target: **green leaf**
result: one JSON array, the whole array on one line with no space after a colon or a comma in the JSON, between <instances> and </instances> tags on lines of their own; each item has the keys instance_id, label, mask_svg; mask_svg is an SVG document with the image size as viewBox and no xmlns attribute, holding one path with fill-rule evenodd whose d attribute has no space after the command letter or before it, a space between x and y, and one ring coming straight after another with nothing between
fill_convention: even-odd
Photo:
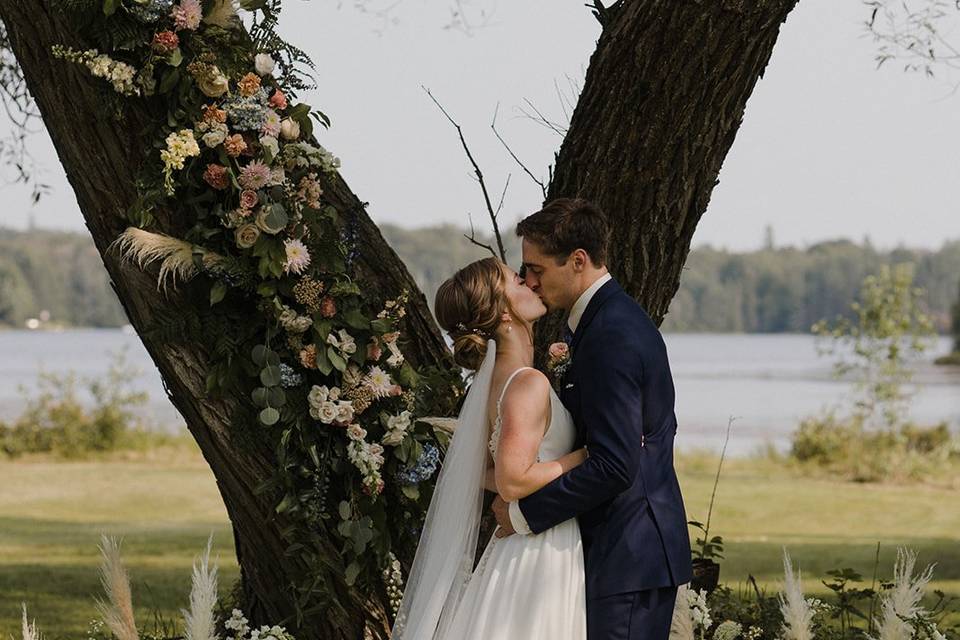
<instances>
[{"instance_id":1,"label":"green leaf","mask_svg":"<svg viewBox=\"0 0 960 640\"><path fill-rule=\"evenodd\" d=\"M346 322L349 327L360 330L365 330L369 328L370 323L359 308L354 307L345 311L342 315L343 321Z\"/></svg>"},{"instance_id":2,"label":"green leaf","mask_svg":"<svg viewBox=\"0 0 960 640\"><path fill-rule=\"evenodd\" d=\"M175 67L168 70L163 74L157 91L162 94L170 91L178 84L180 77L180 69ZM171 126L176 126L176 121L175 124Z\"/></svg>"},{"instance_id":3,"label":"green leaf","mask_svg":"<svg viewBox=\"0 0 960 640\"><path fill-rule=\"evenodd\" d=\"M254 363L261 367L266 364L266 355L268 348L264 344L259 344L254 346L251 352L251 357Z\"/></svg>"},{"instance_id":4,"label":"green leaf","mask_svg":"<svg viewBox=\"0 0 960 640\"><path fill-rule=\"evenodd\" d=\"M265 297L270 297L276 294L276 283L271 281L266 282L261 282L257 287L257 292L260 296Z\"/></svg>"},{"instance_id":5,"label":"green leaf","mask_svg":"<svg viewBox=\"0 0 960 640\"><path fill-rule=\"evenodd\" d=\"M256 406L264 408L270 405L268 393L269 389L265 387L256 387L251 393L251 398Z\"/></svg>"},{"instance_id":6,"label":"green leaf","mask_svg":"<svg viewBox=\"0 0 960 640\"><path fill-rule=\"evenodd\" d=\"M356 580L359 575L361 569L359 564L355 561L350 563L347 567L345 571L345 581L348 586L353 586Z\"/></svg>"},{"instance_id":7,"label":"green leaf","mask_svg":"<svg viewBox=\"0 0 960 640\"><path fill-rule=\"evenodd\" d=\"M277 513L283 513L287 511L296 504L296 496L292 494L286 494L281 502L274 508Z\"/></svg>"},{"instance_id":8,"label":"green leaf","mask_svg":"<svg viewBox=\"0 0 960 640\"><path fill-rule=\"evenodd\" d=\"M418 487L415 485L401 485L401 490L404 495L408 498L412 500L418 500L420 495Z\"/></svg>"},{"instance_id":9,"label":"green leaf","mask_svg":"<svg viewBox=\"0 0 960 640\"><path fill-rule=\"evenodd\" d=\"M280 380L281 380L279 367L271 365L262 369L260 373L260 379L263 385L268 387L272 387L280 384Z\"/></svg>"},{"instance_id":10,"label":"green leaf","mask_svg":"<svg viewBox=\"0 0 960 640\"><path fill-rule=\"evenodd\" d=\"M333 367L342 372L346 370L347 366L347 362L335 351L334 347L330 346L327 350L327 356Z\"/></svg>"},{"instance_id":11,"label":"green leaf","mask_svg":"<svg viewBox=\"0 0 960 640\"><path fill-rule=\"evenodd\" d=\"M346 501L341 501L339 504L338 509L342 520L346 521L350 520L352 514L351 509L350 503Z\"/></svg>"},{"instance_id":12,"label":"green leaf","mask_svg":"<svg viewBox=\"0 0 960 640\"><path fill-rule=\"evenodd\" d=\"M120 0L104 0L102 7L103 13L106 16L110 16L114 14L120 5Z\"/></svg>"},{"instance_id":13,"label":"green leaf","mask_svg":"<svg viewBox=\"0 0 960 640\"><path fill-rule=\"evenodd\" d=\"M388 318L379 318L371 321L371 329L379 334L389 333L393 331L393 322Z\"/></svg>"},{"instance_id":14,"label":"green leaf","mask_svg":"<svg viewBox=\"0 0 960 640\"><path fill-rule=\"evenodd\" d=\"M180 48L178 47L167 56L166 62L172 67L177 67L181 64L183 60L183 56Z\"/></svg>"},{"instance_id":15,"label":"green leaf","mask_svg":"<svg viewBox=\"0 0 960 640\"><path fill-rule=\"evenodd\" d=\"M280 415L279 411L271 406L262 410L259 415L260 422L267 426L271 426L279 421Z\"/></svg>"},{"instance_id":16,"label":"green leaf","mask_svg":"<svg viewBox=\"0 0 960 640\"><path fill-rule=\"evenodd\" d=\"M227 290L226 284L221 281L216 281L211 288L210 293L210 305L212 306L223 300Z\"/></svg>"},{"instance_id":17,"label":"green leaf","mask_svg":"<svg viewBox=\"0 0 960 640\"><path fill-rule=\"evenodd\" d=\"M333 366L328 356L327 348L323 345L317 345L316 355L316 359L318 370L325 376L330 374L333 370Z\"/></svg>"},{"instance_id":18,"label":"green leaf","mask_svg":"<svg viewBox=\"0 0 960 640\"><path fill-rule=\"evenodd\" d=\"M268 388L267 393L267 398L270 406L279 407L283 406L286 402L286 396L284 390L278 386Z\"/></svg>"}]
</instances>

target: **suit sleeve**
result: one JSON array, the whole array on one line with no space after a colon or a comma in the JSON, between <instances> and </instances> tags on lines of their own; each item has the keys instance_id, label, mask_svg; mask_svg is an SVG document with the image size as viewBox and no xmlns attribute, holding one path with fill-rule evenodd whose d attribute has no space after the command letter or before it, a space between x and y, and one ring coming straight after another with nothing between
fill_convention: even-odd
<instances>
[{"instance_id":1,"label":"suit sleeve","mask_svg":"<svg viewBox=\"0 0 960 640\"><path fill-rule=\"evenodd\" d=\"M643 429L642 385L643 371L641 355L634 335L605 333L603 345L582 345L578 356L587 360L578 365L582 418L586 425L586 444L589 455L586 461L520 501L518 506L533 533L539 533L590 510L612 499L631 485L639 470Z\"/></svg>"}]
</instances>

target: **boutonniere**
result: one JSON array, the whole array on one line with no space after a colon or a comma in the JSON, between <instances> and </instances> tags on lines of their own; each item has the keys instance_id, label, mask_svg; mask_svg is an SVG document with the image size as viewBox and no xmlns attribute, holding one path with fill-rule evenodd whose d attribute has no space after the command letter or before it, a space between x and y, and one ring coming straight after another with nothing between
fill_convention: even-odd
<instances>
[{"instance_id":1,"label":"boutonniere","mask_svg":"<svg viewBox=\"0 0 960 640\"><path fill-rule=\"evenodd\" d=\"M546 365L546 369L553 379L554 386L558 388L559 384L572 362L569 346L564 342L558 342L550 345L548 349L548 357Z\"/></svg>"}]
</instances>

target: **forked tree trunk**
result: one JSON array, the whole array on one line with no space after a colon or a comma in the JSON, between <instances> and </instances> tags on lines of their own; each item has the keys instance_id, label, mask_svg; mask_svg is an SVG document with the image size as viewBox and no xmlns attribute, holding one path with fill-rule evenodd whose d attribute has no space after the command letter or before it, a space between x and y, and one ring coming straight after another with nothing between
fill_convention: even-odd
<instances>
[{"instance_id":1,"label":"forked tree trunk","mask_svg":"<svg viewBox=\"0 0 960 640\"><path fill-rule=\"evenodd\" d=\"M558 158L549 196L582 195L598 202L610 216L616 230L611 259L612 271L660 322L676 289L692 235L742 118L744 105L768 60L780 25L797 0L635 0L618 3L603 13L604 30L590 64L582 94ZM161 307L194 318L207 304L207 288L186 284L166 297L157 291L155 275L122 263L107 247L127 225L122 213L134 202L136 171L151 148L139 145L128 132L141 130L152 116L140 102L125 101L120 126L105 112L95 81L76 66L51 59L50 46L58 43L84 49L66 18L51 8L50 0L2 0L0 14L10 40L118 296L162 376L171 400L181 413L213 471L233 526L248 612L254 622L278 621L292 615L289 587L295 567L283 554L282 519L271 519L273 504L253 489L270 476L275 460L267 442L239 444L230 437L230 425L251 416L239 400L208 398L204 387L210 361L208 343L151 339ZM393 297L405 288L413 292L405 332L409 335L408 358L420 366L446 362L449 357L423 296L346 184L337 177L324 191L340 212L357 216L360 255L358 267L370 299ZM363 593L340 584L338 590L348 612L311 618L297 632L297 638L338 638L387 637L389 630L382 593ZM165 212L157 212L157 229L179 237L188 225ZM326 553L338 553L332 537Z\"/></svg>"}]
</instances>

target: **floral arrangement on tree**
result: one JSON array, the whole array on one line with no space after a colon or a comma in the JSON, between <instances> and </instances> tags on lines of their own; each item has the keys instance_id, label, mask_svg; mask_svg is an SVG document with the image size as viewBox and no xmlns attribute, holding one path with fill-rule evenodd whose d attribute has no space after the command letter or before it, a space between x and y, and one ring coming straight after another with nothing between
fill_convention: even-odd
<instances>
[{"instance_id":1,"label":"floral arrangement on tree","mask_svg":"<svg viewBox=\"0 0 960 640\"><path fill-rule=\"evenodd\" d=\"M255 322L244 350L222 354L206 383L209 391L250 397L258 424L243 426L272 441L278 456L277 475L264 487L279 496L275 510L298 523L289 541L313 565L309 542L324 525L341 537L343 566L331 568L331 576L351 584L388 577L391 584L399 583L395 545L414 543L431 495L429 483L438 466L443 435L418 418L430 406L421 376L404 358L402 346L406 293L372 309L353 275L355 221L324 198L324 183L334 177L341 162L313 139L314 123L330 126L326 116L294 98L298 89L307 88L300 65L311 65L305 54L279 39L274 31L280 0L241 0L240 7L251 11L253 25L245 32L231 0L69 0L87 9L81 23L104 47L82 51L55 46L53 56L83 66L120 100L149 100L168 115L148 134L155 149L142 168L136 205L126 214L133 224L115 242L123 255L142 264L161 260L158 287L203 274L210 280L210 308ZM188 229L181 238L150 231L158 208L175 211ZM460 377L444 375L443 392L456 401ZM316 576L305 576L302 588L317 592ZM331 494L340 499L329 509Z\"/></svg>"}]
</instances>

